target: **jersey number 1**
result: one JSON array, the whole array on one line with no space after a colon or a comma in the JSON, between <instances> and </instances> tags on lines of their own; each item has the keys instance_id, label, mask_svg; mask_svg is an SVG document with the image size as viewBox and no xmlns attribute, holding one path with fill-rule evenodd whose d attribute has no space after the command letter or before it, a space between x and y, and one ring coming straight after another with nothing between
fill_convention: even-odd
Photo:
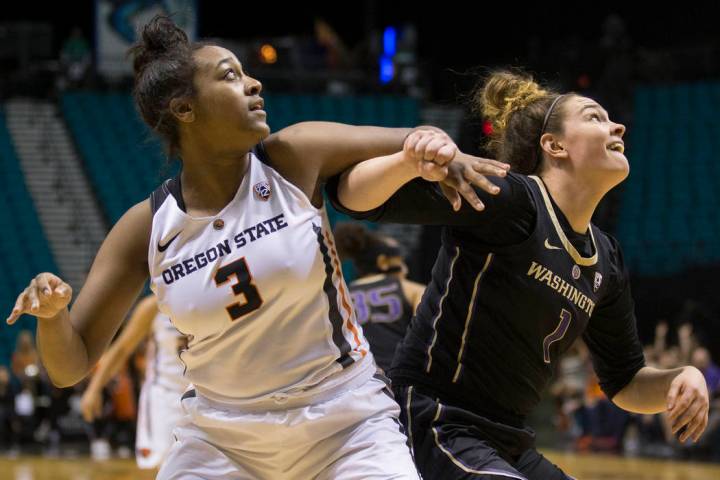
<instances>
[{"instance_id":1,"label":"jersey number 1","mask_svg":"<svg viewBox=\"0 0 720 480\"><path fill-rule=\"evenodd\" d=\"M235 296L244 295L244 303L234 303L226 306L227 311L233 321L258 309L262 305L263 301L256 287L252 282L252 277L244 257L220 268L217 272L214 278L217 286L223 285L234 275L237 281L231 286Z\"/></svg>"},{"instance_id":2,"label":"jersey number 1","mask_svg":"<svg viewBox=\"0 0 720 480\"><path fill-rule=\"evenodd\" d=\"M544 362L549 364L551 362L550 357L550 346L564 337L571 323L572 317L571 313L563 308L560 315L560 321L556 328L553 332L546 336L543 342L543 346Z\"/></svg>"}]
</instances>

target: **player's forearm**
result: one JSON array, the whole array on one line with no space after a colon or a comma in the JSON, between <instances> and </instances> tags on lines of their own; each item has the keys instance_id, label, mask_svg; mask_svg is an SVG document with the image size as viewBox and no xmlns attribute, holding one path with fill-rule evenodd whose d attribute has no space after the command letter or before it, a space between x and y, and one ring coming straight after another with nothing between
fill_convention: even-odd
<instances>
[{"instance_id":1,"label":"player's forearm","mask_svg":"<svg viewBox=\"0 0 720 480\"><path fill-rule=\"evenodd\" d=\"M37 318L37 343L40 356L53 384L58 387L66 387L74 385L83 379L89 370L87 348L82 338L75 330L70 320L70 313L66 307L53 318Z\"/></svg>"},{"instance_id":2,"label":"player's forearm","mask_svg":"<svg viewBox=\"0 0 720 480\"><path fill-rule=\"evenodd\" d=\"M377 208L389 199L398 189L411 180L419 176L418 172L406 158L402 151L391 155L373 158L357 164L342 175L338 186L338 199L344 207L359 212L364 212Z\"/></svg>"},{"instance_id":3,"label":"player's forearm","mask_svg":"<svg viewBox=\"0 0 720 480\"><path fill-rule=\"evenodd\" d=\"M650 367L643 367L636 374L630 383L611 399L614 403L625 410L636 413L649 414L656 414L667 410L667 394L673 379L682 372L684 367L672 369L658 369Z\"/></svg>"}]
</instances>

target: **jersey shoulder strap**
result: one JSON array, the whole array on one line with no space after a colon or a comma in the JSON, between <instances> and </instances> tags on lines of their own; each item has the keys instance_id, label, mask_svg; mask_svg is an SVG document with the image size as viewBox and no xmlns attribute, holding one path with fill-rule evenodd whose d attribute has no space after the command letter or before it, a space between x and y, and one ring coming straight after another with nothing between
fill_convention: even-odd
<instances>
[{"instance_id":1,"label":"jersey shoulder strap","mask_svg":"<svg viewBox=\"0 0 720 480\"><path fill-rule=\"evenodd\" d=\"M165 180L156 190L151 193L150 200L152 214L155 215L165 201L166 201L169 196L174 198L179 208L184 212L186 212L186 208L182 196L181 189L180 176L178 173L178 176Z\"/></svg>"}]
</instances>

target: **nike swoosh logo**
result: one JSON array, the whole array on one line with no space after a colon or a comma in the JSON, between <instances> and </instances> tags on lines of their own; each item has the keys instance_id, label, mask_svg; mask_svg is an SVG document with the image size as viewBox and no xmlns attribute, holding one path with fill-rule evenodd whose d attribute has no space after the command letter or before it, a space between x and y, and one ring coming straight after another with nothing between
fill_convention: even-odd
<instances>
[{"instance_id":1,"label":"nike swoosh logo","mask_svg":"<svg viewBox=\"0 0 720 480\"><path fill-rule=\"evenodd\" d=\"M180 232L179 232L169 240L163 246L159 241L158 244L158 251L160 252L164 252L175 239L179 236Z\"/></svg>"},{"instance_id":2,"label":"nike swoosh logo","mask_svg":"<svg viewBox=\"0 0 720 480\"><path fill-rule=\"evenodd\" d=\"M546 237L544 244L545 248L548 249L552 250L555 249L562 249L562 247L560 247L554 246L550 244L547 238Z\"/></svg>"}]
</instances>

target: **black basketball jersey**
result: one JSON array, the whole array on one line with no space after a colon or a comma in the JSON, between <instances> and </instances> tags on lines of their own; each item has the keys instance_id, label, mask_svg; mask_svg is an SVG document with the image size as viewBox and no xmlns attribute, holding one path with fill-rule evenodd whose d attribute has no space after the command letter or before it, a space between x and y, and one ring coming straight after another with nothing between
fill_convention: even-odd
<instances>
[{"instance_id":1,"label":"black basketball jersey","mask_svg":"<svg viewBox=\"0 0 720 480\"><path fill-rule=\"evenodd\" d=\"M476 213L467 207L456 217L434 185L418 180L411 182L380 208L372 212L354 213L357 218L394 222L444 223L441 248L428 287L414 319L398 351L390 374L396 385L417 385L435 393L447 402L459 405L485 416L508 422L520 422L539 401L542 392L552 377L555 363L577 338L582 336L589 347L602 388L610 398L621 390L644 364L642 347L638 340L627 276L617 242L592 224L586 236L573 232L563 214L554 204L540 178L511 174L505 179L497 179L506 197L494 198L477 190L489 211ZM331 199L338 203L333 191L329 191Z\"/></svg>"},{"instance_id":2,"label":"black basketball jersey","mask_svg":"<svg viewBox=\"0 0 720 480\"><path fill-rule=\"evenodd\" d=\"M404 336L413 314L413 308L406 298L400 280L392 276L384 276L378 280L370 282L355 281L348 286L350 291L358 321L363 326L363 331L378 365L385 371L389 370L397 346Z\"/></svg>"}]
</instances>

